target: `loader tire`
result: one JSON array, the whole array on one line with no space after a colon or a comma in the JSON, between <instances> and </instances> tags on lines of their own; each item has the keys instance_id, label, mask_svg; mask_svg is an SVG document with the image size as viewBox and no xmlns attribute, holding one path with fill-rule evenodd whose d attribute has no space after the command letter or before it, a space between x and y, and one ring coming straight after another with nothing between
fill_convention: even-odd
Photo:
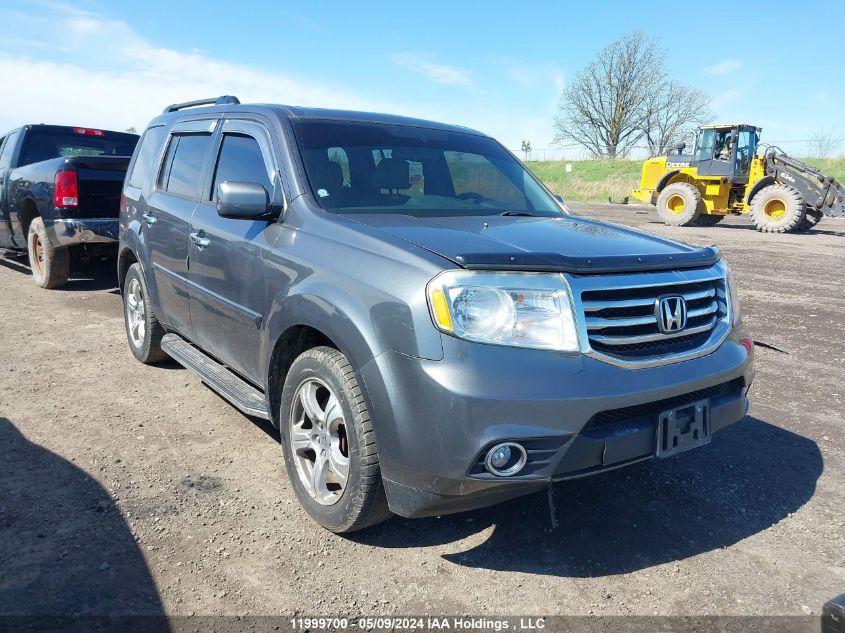
<instances>
[{"instance_id":1,"label":"loader tire","mask_svg":"<svg viewBox=\"0 0 845 633\"><path fill-rule=\"evenodd\" d=\"M720 222L726 217L725 215L711 214L706 214L702 213L694 223L698 226L714 226Z\"/></svg>"},{"instance_id":2,"label":"loader tire","mask_svg":"<svg viewBox=\"0 0 845 633\"><path fill-rule=\"evenodd\" d=\"M704 205L701 194L697 188L688 183L682 182L671 184L664 188L657 200L657 208L658 214L664 224L672 226L687 226L694 225L699 218Z\"/></svg>"},{"instance_id":3,"label":"loader tire","mask_svg":"<svg viewBox=\"0 0 845 633\"><path fill-rule=\"evenodd\" d=\"M804 221L794 230L797 232L807 232L815 227L823 217L823 213L816 209L806 210Z\"/></svg>"},{"instance_id":4,"label":"loader tire","mask_svg":"<svg viewBox=\"0 0 845 633\"><path fill-rule=\"evenodd\" d=\"M750 205L750 214L752 222L759 232L782 233L799 230L806 218L805 203L801 194L798 190L787 185L776 183L763 188L752 199Z\"/></svg>"}]
</instances>

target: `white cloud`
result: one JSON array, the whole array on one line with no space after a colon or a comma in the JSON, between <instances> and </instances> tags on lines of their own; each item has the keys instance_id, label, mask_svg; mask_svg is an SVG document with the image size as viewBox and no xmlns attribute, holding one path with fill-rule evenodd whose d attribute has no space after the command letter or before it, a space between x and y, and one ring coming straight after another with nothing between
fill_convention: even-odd
<instances>
[{"instance_id":1,"label":"white cloud","mask_svg":"<svg viewBox=\"0 0 845 633\"><path fill-rule=\"evenodd\" d=\"M439 63L429 56L406 53L396 56L390 61L422 73L432 81L446 85L461 85L469 89L463 94L453 92L447 100L433 90L433 85L421 81L415 89L399 98L378 96L377 88L368 93L339 79L313 80L312 68L267 69L229 61L219 54L156 45L123 20L109 19L65 5L38 3L47 10L16 13L0 7L0 21L15 38L0 38L0 73L14 89L14 97L0 100L0 134L26 123L49 123L122 130L131 126L141 130L170 103L234 93L244 102L262 102L388 112L468 126L495 136L509 147L518 147L522 138L529 138L536 147L548 146L551 138L553 113L563 84L563 75L548 67L548 92L530 107L510 105L504 100L496 101L476 86L475 78L466 70Z\"/></svg>"},{"instance_id":2,"label":"white cloud","mask_svg":"<svg viewBox=\"0 0 845 633\"><path fill-rule=\"evenodd\" d=\"M392 104L375 102L343 89L275 71L260 69L219 59L202 52L186 52L155 46L137 33L125 21L103 19L91 13L53 4L52 17L19 22L23 31L39 30L42 39L51 39L51 34L62 33L63 61L48 59L39 47L10 46L10 40L0 42L0 76L10 78L15 98L0 100L0 130L5 131L23 123L36 122L80 125L113 129L124 129L131 126L141 129L168 104L222 94L235 94L245 101L282 103L368 110L396 110ZM17 45L26 39L22 37L15 40Z\"/></svg>"},{"instance_id":3,"label":"white cloud","mask_svg":"<svg viewBox=\"0 0 845 633\"><path fill-rule=\"evenodd\" d=\"M726 106L737 100L744 93L737 89L728 89L714 96L711 103L712 107L717 110Z\"/></svg>"},{"instance_id":4,"label":"white cloud","mask_svg":"<svg viewBox=\"0 0 845 633\"><path fill-rule=\"evenodd\" d=\"M743 65L741 61L734 59L725 59L713 64L705 66L701 69L704 73L716 75L726 75L738 71Z\"/></svg>"},{"instance_id":5,"label":"white cloud","mask_svg":"<svg viewBox=\"0 0 845 633\"><path fill-rule=\"evenodd\" d=\"M391 58L394 63L407 68L424 76L433 82L451 85L457 85L470 88L474 86L474 81L469 71L453 66L435 62L432 55L428 53L403 52L394 54Z\"/></svg>"}]
</instances>

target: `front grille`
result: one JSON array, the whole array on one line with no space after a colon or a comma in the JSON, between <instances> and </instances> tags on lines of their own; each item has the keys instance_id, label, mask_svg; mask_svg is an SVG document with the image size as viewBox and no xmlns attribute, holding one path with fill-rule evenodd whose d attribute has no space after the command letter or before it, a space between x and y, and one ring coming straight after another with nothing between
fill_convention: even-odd
<instances>
[{"instance_id":1,"label":"front grille","mask_svg":"<svg viewBox=\"0 0 845 633\"><path fill-rule=\"evenodd\" d=\"M720 278L697 281L673 282L659 285L583 290L581 296L589 342L592 350L608 356L634 360L692 352L706 343L719 322L726 319L728 312L725 281ZM682 295L687 305L687 324L682 330L667 334L660 331L655 308L656 301L663 295Z\"/></svg>"},{"instance_id":2,"label":"front grille","mask_svg":"<svg viewBox=\"0 0 845 633\"><path fill-rule=\"evenodd\" d=\"M616 409L599 412L592 417L585 426L583 432L596 428L618 423L632 423L637 421L652 420L661 413L668 410L678 408L702 400L715 398L728 395L736 396L744 386L744 379L740 377L730 381L678 396L657 401Z\"/></svg>"}]
</instances>

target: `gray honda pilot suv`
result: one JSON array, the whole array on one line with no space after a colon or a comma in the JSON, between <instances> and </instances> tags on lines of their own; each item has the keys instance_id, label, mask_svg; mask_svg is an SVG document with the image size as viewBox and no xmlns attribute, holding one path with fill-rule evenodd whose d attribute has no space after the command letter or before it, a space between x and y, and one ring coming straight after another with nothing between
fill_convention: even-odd
<instances>
[{"instance_id":1,"label":"gray honda pilot suv","mask_svg":"<svg viewBox=\"0 0 845 633\"><path fill-rule=\"evenodd\" d=\"M148 364L170 357L201 375L202 380L243 412L278 426L290 482L303 507L316 522L337 533L360 529L391 516L420 517L478 508L541 489L555 481L598 473L654 457L665 458L709 442L713 433L745 416L754 347L741 325L739 304L728 268L715 248L696 249L670 240L574 216L497 141L471 129L388 115L268 105L241 105L234 96L173 105L149 124L133 156L123 193L118 267L129 346L136 359Z\"/></svg>"}]
</instances>

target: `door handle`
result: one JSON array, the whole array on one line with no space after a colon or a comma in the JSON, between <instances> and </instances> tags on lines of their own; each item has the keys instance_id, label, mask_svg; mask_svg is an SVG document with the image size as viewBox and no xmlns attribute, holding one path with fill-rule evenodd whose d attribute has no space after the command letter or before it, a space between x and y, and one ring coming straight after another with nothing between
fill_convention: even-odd
<instances>
[{"instance_id":1,"label":"door handle","mask_svg":"<svg viewBox=\"0 0 845 633\"><path fill-rule=\"evenodd\" d=\"M151 227L157 222L157 218L149 214L144 214L142 217L144 221L147 225L149 227Z\"/></svg>"},{"instance_id":2,"label":"door handle","mask_svg":"<svg viewBox=\"0 0 845 633\"><path fill-rule=\"evenodd\" d=\"M210 239L199 233L190 233L190 237L191 241L195 244L201 249L208 247L210 244Z\"/></svg>"}]
</instances>

